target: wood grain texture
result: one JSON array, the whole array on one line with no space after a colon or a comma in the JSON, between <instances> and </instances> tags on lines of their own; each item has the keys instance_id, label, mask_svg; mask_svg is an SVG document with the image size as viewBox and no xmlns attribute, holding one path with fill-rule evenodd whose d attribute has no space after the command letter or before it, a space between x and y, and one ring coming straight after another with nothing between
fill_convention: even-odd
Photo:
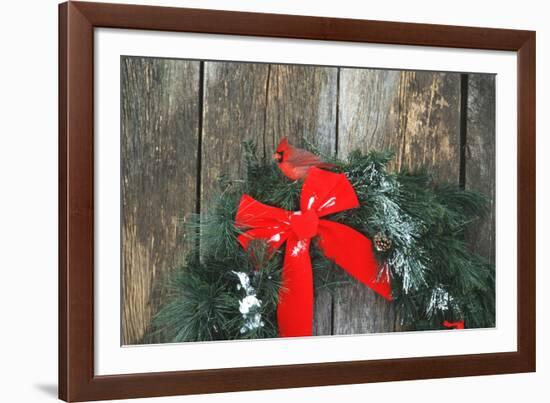
<instances>
[{"instance_id":1,"label":"wood grain texture","mask_svg":"<svg viewBox=\"0 0 550 403\"><path fill-rule=\"evenodd\" d=\"M231 179L241 178L244 173L242 153L242 141L247 140L252 140L256 142L260 151L264 146L264 134L266 107L266 93L269 65L227 62L204 62L204 84L201 168L201 213L207 212L208 205L219 191L218 180L222 175Z\"/></svg>"},{"instance_id":2,"label":"wood grain texture","mask_svg":"<svg viewBox=\"0 0 550 403\"><path fill-rule=\"evenodd\" d=\"M270 156L281 138L287 137L292 144L301 147L313 146L326 155L333 155L335 151L337 98L337 68L291 65L270 65L269 83L267 96L268 102L267 108L265 144Z\"/></svg>"},{"instance_id":3,"label":"wood grain texture","mask_svg":"<svg viewBox=\"0 0 550 403\"><path fill-rule=\"evenodd\" d=\"M338 148L339 156L345 158L348 153L356 149L366 152L373 149L380 150L398 150L400 138L397 134L399 124L400 100L400 87L403 73L398 71L349 68L341 68L340 73L340 92L339 125L338 129L339 135Z\"/></svg>"},{"instance_id":4,"label":"wood grain texture","mask_svg":"<svg viewBox=\"0 0 550 403\"><path fill-rule=\"evenodd\" d=\"M396 154L394 169L412 169L424 167L439 180L458 182L460 165L441 163L445 161L458 158L460 151L460 74L452 73L438 73L415 71L401 71L361 69L342 69L340 84L339 154L342 158L355 148L367 153L370 149L391 150Z\"/></svg>"},{"instance_id":5,"label":"wood grain texture","mask_svg":"<svg viewBox=\"0 0 550 403\"><path fill-rule=\"evenodd\" d=\"M99 7L94 3L80 2L77 7L99 26L112 27L122 27L130 29L146 29L162 31L191 32L250 36L324 40L406 45L517 51L529 38L533 31L519 30L412 23L292 15L184 8L117 4L105 4Z\"/></svg>"},{"instance_id":6,"label":"wood grain texture","mask_svg":"<svg viewBox=\"0 0 550 403\"><path fill-rule=\"evenodd\" d=\"M266 155L271 156L282 137L287 137L292 144L302 147L313 146L326 155L333 155L335 151L336 135L337 87L337 69L333 68L293 65L270 65L269 76L269 84L267 90L267 110L265 132ZM313 335L332 335L332 296L328 290L315 287Z\"/></svg>"},{"instance_id":7,"label":"wood grain texture","mask_svg":"<svg viewBox=\"0 0 550 403\"><path fill-rule=\"evenodd\" d=\"M361 69L341 69L340 76L338 143L339 157L344 157L355 148L367 152L373 149L394 151L396 155L395 162L389 168L398 169L412 169L424 167L437 179L458 183L460 167L460 75L447 73L392 71ZM338 291L333 304L333 334L353 334L396 331L400 329L400 323L392 304L359 283L355 282Z\"/></svg>"},{"instance_id":8,"label":"wood grain texture","mask_svg":"<svg viewBox=\"0 0 550 403\"><path fill-rule=\"evenodd\" d=\"M397 153L398 169L406 169L413 170L423 167L438 181L446 181L450 183L458 183L460 167L460 75L455 73L407 72L401 72L398 107L399 119L397 130L399 140Z\"/></svg>"},{"instance_id":9,"label":"wood grain texture","mask_svg":"<svg viewBox=\"0 0 550 403\"><path fill-rule=\"evenodd\" d=\"M474 251L494 262L495 258L495 167L496 160L495 147L495 89L495 76L486 74L469 74L468 81L468 103L466 133L465 161L465 188L483 192L490 200L488 215L475 224L475 230L469 231L468 236L469 243Z\"/></svg>"},{"instance_id":10,"label":"wood grain texture","mask_svg":"<svg viewBox=\"0 0 550 403\"><path fill-rule=\"evenodd\" d=\"M165 276L174 266L180 263L184 252L180 221L184 214L194 211L196 200L196 186L199 109L199 62L127 57L121 60L122 112L122 208L124 213L122 223L122 261L123 317L122 324L123 344L132 344L150 341L143 338L162 300Z\"/></svg>"}]
</instances>

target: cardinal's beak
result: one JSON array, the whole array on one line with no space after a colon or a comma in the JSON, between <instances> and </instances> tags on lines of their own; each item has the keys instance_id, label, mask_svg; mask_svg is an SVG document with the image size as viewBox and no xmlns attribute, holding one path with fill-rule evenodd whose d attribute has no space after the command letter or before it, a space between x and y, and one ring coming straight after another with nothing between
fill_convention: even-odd
<instances>
[{"instance_id":1,"label":"cardinal's beak","mask_svg":"<svg viewBox=\"0 0 550 403\"><path fill-rule=\"evenodd\" d=\"M277 152L272 155L274 156L272 156L275 161L279 162L281 161L281 157L280 153L277 153Z\"/></svg>"}]
</instances>

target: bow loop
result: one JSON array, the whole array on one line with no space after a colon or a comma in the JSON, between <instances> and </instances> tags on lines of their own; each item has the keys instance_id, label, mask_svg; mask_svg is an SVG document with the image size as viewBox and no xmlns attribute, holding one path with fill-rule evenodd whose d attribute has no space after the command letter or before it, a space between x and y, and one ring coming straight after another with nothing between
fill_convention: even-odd
<instances>
[{"instance_id":1,"label":"bow loop","mask_svg":"<svg viewBox=\"0 0 550 403\"><path fill-rule=\"evenodd\" d=\"M319 217L354 208L359 207L359 202L352 186L344 174L338 174L326 171L314 167L309 170L303 186L301 194L300 207L302 211L311 210L315 211Z\"/></svg>"},{"instance_id":2,"label":"bow loop","mask_svg":"<svg viewBox=\"0 0 550 403\"><path fill-rule=\"evenodd\" d=\"M271 228L284 226L288 226L290 223L290 214L288 211L261 203L245 193L241 198L235 219L235 223L238 228Z\"/></svg>"}]
</instances>

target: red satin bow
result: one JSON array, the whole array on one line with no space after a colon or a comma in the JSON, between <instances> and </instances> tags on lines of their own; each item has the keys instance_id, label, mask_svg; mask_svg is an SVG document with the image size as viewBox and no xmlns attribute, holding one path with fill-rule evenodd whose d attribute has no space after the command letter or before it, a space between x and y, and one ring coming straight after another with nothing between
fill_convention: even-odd
<instances>
[{"instance_id":1,"label":"red satin bow","mask_svg":"<svg viewBox=\"0 0 550 403\"><path fill-rule=\"evenodd\" d=\"M343 174L338 174L311 167L302 188L300 202L300 211L292 212L260 203L248 195L242 196L235 219L236 227L249 230L237 238L245 250L252 239L262 239L268 242L272 250L277 250L286 240L286 248L282 274L282 290L280 294L277 312L279 332L281 337L308 336L312 335L313 309L313 278L309 250L311 239L318 235L318 243L326 257L332 260L354 277L387 299L391 301L391 288L387 278L377 279L378 265L368 238L348 226L319 218L330 214L358 207L359 202L351 184Z\"/></svg>"}]
</instances>

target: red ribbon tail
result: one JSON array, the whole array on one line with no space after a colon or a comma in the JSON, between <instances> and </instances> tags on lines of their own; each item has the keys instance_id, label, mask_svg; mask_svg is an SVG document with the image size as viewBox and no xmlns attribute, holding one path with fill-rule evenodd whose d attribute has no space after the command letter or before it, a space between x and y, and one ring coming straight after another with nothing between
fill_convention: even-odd
<instances>
[{"instance_id":1,"label":"red ribbon tail","mask_svg":"<svg viewBox=\"0 0 550 403\"><path fill-rule=\"evenodd\" d=\"M292 233L287 240L282 275L282 288L279 295L279 301L277 311L279 334L282 337L291 337L312 336L313 312L314 299L313 282L313 277L309 251L310 239L299 240Z\"/></svg>"},{"instance_id":2,"label":"red ribbon tail","mask_svg":"<svg viewBox=\"0 0 550 403\"><path fill-rule=\"evenodd\" d=\"M392 300L391 291L391 286L388 278L384 275L379 278L378 263L374 254L370 240L357 231L345 225L326 220L319 220L319 233L320 239L319 244L326 257L332 260L352 276L366 285L381 296L388 300Z\"/></svg>"}]
</instances>

